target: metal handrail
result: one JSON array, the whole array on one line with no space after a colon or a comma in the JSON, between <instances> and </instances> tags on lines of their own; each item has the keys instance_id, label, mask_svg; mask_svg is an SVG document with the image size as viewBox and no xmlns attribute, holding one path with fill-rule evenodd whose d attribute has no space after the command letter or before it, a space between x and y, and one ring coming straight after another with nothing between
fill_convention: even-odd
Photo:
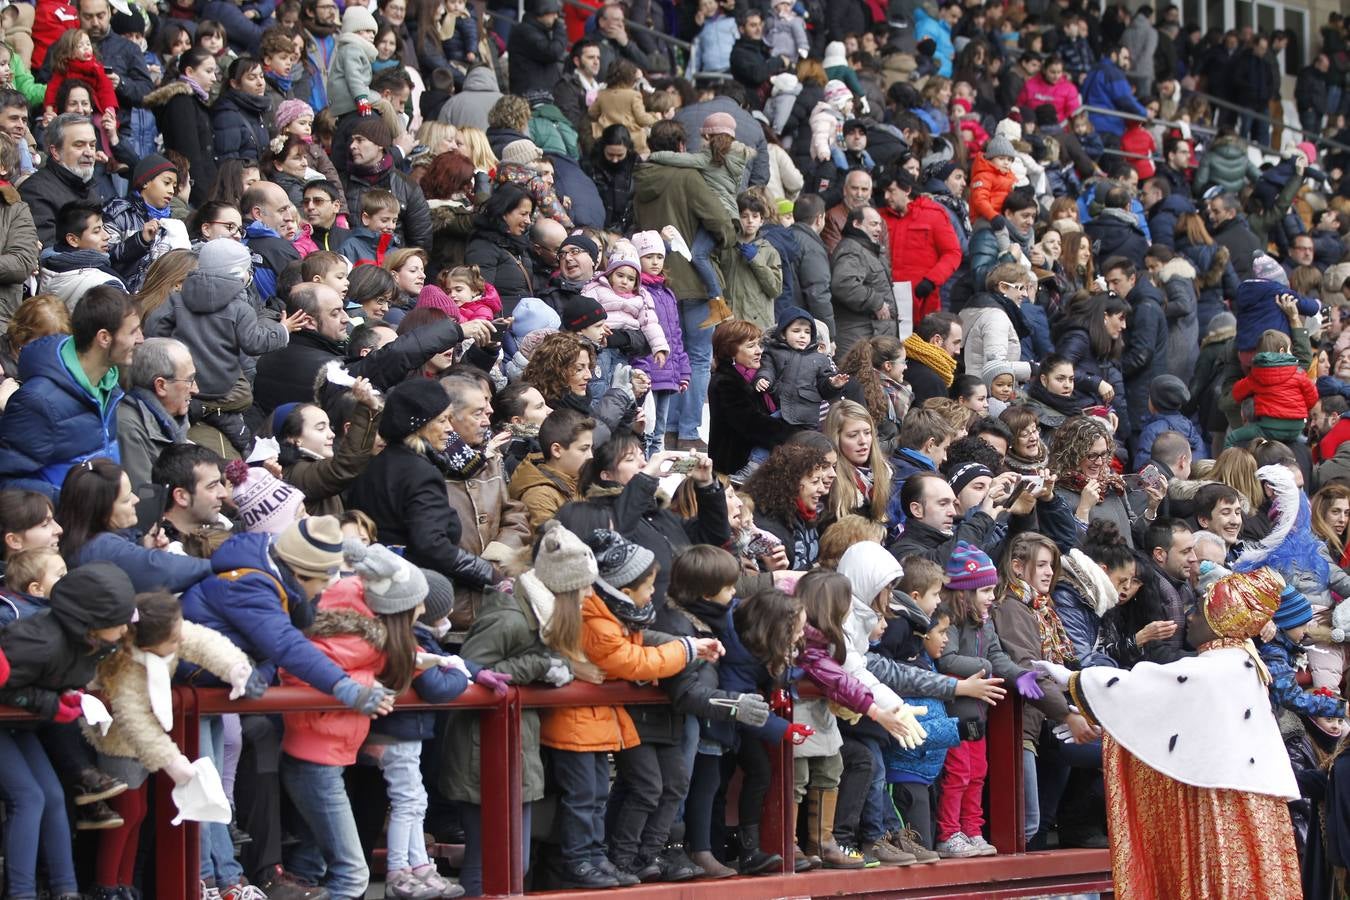
<instances>
[{"instance_id":1,"label":"metal handrail","mask_svg":"<svg viewBox=\"0 0 1350 900\"><path fill-rule=\"evenodd\" d=\"M1310 133L1298 125L1275 119L1267 114L1231 102L1202 91L1190 91L1195 95L1201 97L1211 104L1247 116L1258 119L1283 130L1290 130L1308 138ZM1341 151L1350 152L1350 146L1332 139L1313 134L1309 139L1315 144L1321 144Z\"/></svg>"},{"instance_id":2,"label":"metal handrail","mask_svg":"<svg viewBox=\"0 0 1350 900\"><path fill-rule=\"evenodd\" d=\"M672 36L660 31L625 18L625 24L628 29L648 35L671 44L687 51L692 51L692 43ZM565 5L591 13L599 12L598 8L590 6L577 0L562 0Z\"/></svg>"}]
</instances>

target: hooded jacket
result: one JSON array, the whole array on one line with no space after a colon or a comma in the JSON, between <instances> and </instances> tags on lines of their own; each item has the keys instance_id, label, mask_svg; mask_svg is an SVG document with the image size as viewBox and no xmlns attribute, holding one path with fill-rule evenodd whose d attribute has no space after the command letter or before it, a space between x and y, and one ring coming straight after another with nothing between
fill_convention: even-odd
<instances>
[{"instance_id":1,"label":"hooded jacket","mask_svg":"<svg viewBox=\"0 0 1350 900\"><path fill-rule=\"evenodd\" d=\"M1062 575L1051 591L1055 609L1074 648L1076 657L1083 667L1099 665L1114 666L1116 662L1097 648L1102 616L1118 602L1118 593L1109 578L1099 565L1079 549L1075 548L1061 557Z\"/></svg>"},{"instance_id":2,"label":"hooded jacket","mask_svg":"<svg viewBox=\"0 0 1350 900\"><path fill-rule=\"evenodd\" d=\"M640 330L652 352L670 352L670 346L661 327L652 297L641 284L639 271L639 283L634 293L624 296L611 287L608 276L599 274L582 288L582 295L597 300L605 310L610 330Z\"/></svg>"},{"instance_id":3,"label":"hooded jacket","mask_svg":"<svg viewBox=\"0 0 1350 900\"><path fill-rule=\"evenodd\" d=\"M976 157L972 166L969 195L971 221L990 220L1001 214L1004 202L1015 184L1016 176L1013 171L1003 172L988 158L982 154Z\"/></svg>"},{"instance_id":4,"label":"hooded jacket","mask_svg":"<svg viewBox=\"0 0 1350 900\"><path fill-rule=\"evenodd\" d=\"M783 420L791 424L816 429L820 424L822 403L832 401L843 395L843 388L832 386L830 379L837 371L831 358L818 350L818 337L814 320L806 310L792 306L783 308L778 317L777 324L768 339L756 378L766 379L777 403ZM797 350L787 345L784 334L789 325L803 319L810 325L810 341L805 349Z\"/></svg>"},{"instance_id":5,"label":"hooded jacket","mask_svg":"<svg viewBox=\"0 0 1350 900\"><path fill-rule=\"evenodd\" d=\"M53 250L44 250L40 258L40 281L42 293L54 294L72 310L80 297L89 289L106 284L125 289L123 282L112 268L109 254L89 249L68 249L63 251Z\"/></svg>"},{"instance_id":6,"label":"hooded jacket","mask_svg":"<svg viewBox=\"0 0 1350 900\"><path fill-rule=\"evenodd\" d=\"M1164 264L1155 276L1165 296L1164 311L1168 329L1167 372L1185 381L1194 373L1199 352L1198 297L1196 286L1197 271L1185 257L1178 256Z\"/></svg>"},{"instance_id":7,"label":"hooded jacket","mask_svg":"<svg viewBox=\"0 0 1350 900\"><path fill-rule=\"evenodd\" d=\"M940 290L961 265L963 248L946 209L927 197L916 194L909 202L904 214L900 215L887 204L879 211L888 229L893 281L906 281L916 285L923 280L930 282L936 289L923 299L915 295L913 321L918 323L927 313L937 311L940 305Z\"/></svg>"},{"instance_id":8,"label":"hooded jacket","mask_svg":"<svg viewBox=\"0 0 1350 900\"><path fill-rule=\"evenodd\" d=\"M491 67L481 66L471 69L465 76L462 88L444 104L438 117L440 121L459 127L475 127L485 132L488 128L488 111L503 97Z\"/></svg>"},{"instance_id":9,"label":"hooded jacket","mask_svg":"<svg viewBox=\"0 0 1350 900\"><path fill-rule=\"evenodd\" d=\"M1240 352L1250 352L1256 348L1264 331L1274 329L1290 335L1288 320L1276 303L1278 294L1288 293L1296 297L1298 311L1301 316L1310 316L1320 311L1320 305L1317 300L1301 296L1281 282L1250 278L1239 283L1232 309L1237 319L1236 349Z\"/></svg>"},{"instance_id":10,"label":"hooded jacket","mask_svg":"<svg viewBox=\"0 0 1350 900\"><path fill-rule=\"evenodd\" d=\"M83 460L102 456L119 462L120 453L116 430L116 410L123 396L121 388L114 385L103 408L96 399L71 372L62 356L62 348L75 339L68 335L49 335L24 346L19 361L19 379L22 386L9 400L0 427L0 478L36 478L52 484L54 493L63 482L68 469Z\"/></svg>"},{"instance_id":11,"label":"hooded jacket","mask_svg":"<svg viewBox=\"0 0 1350 900\"><path fill-rule=\"evenodd\" d=\"M875 336L897 336L896 306L891 287L891 274L878 245L855 227L846 224L843 235L832 254L831 294L835 309L835 318L838 329L835 339L837 357L842 358L858 341ZM884 305L890 307L891 317L885 320L876 318L876 313Z\"/></svg>"},{"instance_id":12,"label":"hooded jacket","mask_svg":"<svg viewBox=\"0 0 1350 900\"><path fill-rule=\"evenodd\" d=\"M0 703L31 711L46 721L54 718L62 691L84 688L93 680L98 662L114 650L114 646L94 647L88 637L89 631L129 624L135 609L134 590L128 576L114 564L101 562L74 568L54 586L46 609L17 621L0 632L0 650L9 661L10 677L0 692Z\"/></svg>"},{"instance_id":13,"label":"hooded jacket","mask_svg":"<svg viewBox=\"0 0 1350 900\"><path fill-rule=\"evenodd\" d=\"M1148 222L1150 235L1154 242L1175 250L1177 249L1176 224L1182 214L1197 212L1194 202L1187 196L1174 191L1163 198L1148 211Z\"/></svg>"},{"instance_id":14,"label":"hooded jacket","mask_svg":"<svg viewBox=\"0 0 1350 900\"><path fill-rule=\"evenodd\" d=\"M150 335L175 338L187 345L196 364L200 396L207 399L222 398L234 387L241 374L240 355L259 356L286 348L289 342L289 331L278 321L259 319L245 283L229 276L195 270L187 276L180 292L174 294L147 317L145 332Z\"/></svg>"},{"instance_id":15,"label":"hooded jacket","mask_svg":"<svg viewBox=\"0 0 1350 900\"><path fill-rule=\"evenodd\" d=\"M849 548L841 559L836 571L849 579L851 590L851 606L842 626L849 650L843 668L871 691L878 706L884 710L892 710L901 703L900 697L869 671L866 664L870 635L880 618L872 604L881 591L902 577L903 571L897 559L878 543L868 541L856 544Z\"/></svg>"},{"instance_id":16,"label":"hooded jacket","mask_svg":"<svg viewBox=\"0 0 1350 900\"><path fill-rule=\"evenodd\" d=\"M1219 185L1226 192L1237 194L1249 183L1255 183L1261 174L1249 157L1246 140L1234 135L1221 135L1212 142L1201 157L1194 179L1194 190L1198 196L1212 185Z\"/></svg>"},{"instance_id":17,"label":"hooded jacket","mask_svg":"<svg viewBox=\"0 0 1350 900\"><path fill-rule=\"evenodd\" d=\"M358 100L366 97L369 92L372 75L372 64L377 56L377 50L371 42L352 33L338 35L329 64L326 82L328 108L335 117L356 111Z\"/></svg>"},{"instance_id":18,"label":"hooded jacket","mask_svg":"<svg viewBox=\"0 0 1350 900\"><path fill-rule=\"evenodd\" d=\"M509 494L511 499L523 505L527 511L531 529L538 530L569 501L578 499L576 477L566 475L547 466L542 456L524 459L517 467L509 483Z\"/></svg>"},{"instance_id":19,"label":"hooded jacket","mask_svg":"<svg viewBox=\"0 0 1350 900\"><path fill-rule=\"evenodd\" d=\"M1262 352L1255 355L1250 373L1235 384L1232 390L1233 398L1240 403L1248 396L1255 396L1255 412L1258 417L1294 420L1302 420L1317 402L1318 396L1314 384L1291 353Z\"/></svg>"},{"instance_id":20,"label":"hooded jacket","mask_svg":"<svg viewBox=\"0 0 1350 900\"><path fill-rule=\"evenodd\" d=\"M965 338L964 361L967 371L974 373L983 372L986 365L996 361L1007 362L1012 368L1014 376L1020 383L1031 379L1031 364L1021 359L1023 355L1022 338L1030 333L1020 307L1008 298L993 292L985 291L976 294L969 304L959 313Z\"/></svg>"},{"instance_id":21,"label":"hooded jacket","mask_svg":"<svg viewBox=\"0 0 1350 900\"><path fill-rule=\"evenodd\" d=\"M269 146L264 116L267 111L267 101L265 96L253 96L232 88L227 88L212 109L212 122L215 154L218 159L234 158L256 160L261 160Z\"/></svg>"}]
</instances>

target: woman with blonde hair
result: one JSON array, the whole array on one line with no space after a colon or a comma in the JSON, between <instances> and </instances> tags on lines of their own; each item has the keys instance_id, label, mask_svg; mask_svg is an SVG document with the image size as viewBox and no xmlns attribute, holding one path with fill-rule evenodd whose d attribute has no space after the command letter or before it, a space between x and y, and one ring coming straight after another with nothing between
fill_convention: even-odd
<instances>
[{"instance_id":1,"label":"woman with blonde hair","mask_svg":"<svg viewBox=\"0 0 1350 900\"><path fill-rule=\"evenodd\" d=\"M18 379L18 356L24 346L39 338L54 334L71 332L70 311L61 299L51 294L39 294L26 300L15 310L5 333L0 336L0 377L7 379ZM0 387L0 411L4 406L4 401L8 395L4 389Z\"/></svg>"},{"instance_id":2,"label":"woman with blonde hair","mask_svg":"<svg viewBox=\"0 0 1350 900\"><path fill-rule=\"evenodd\" d=\"M468 157L473 164L475 172L490 174L496 170L499 161L493 152L485 132L477 128L465 126L458 129L459 151Z\"/></svg>"},{"instance_id":3,"label":"woman with blonde hair","mask_svg":"<svg viewBox=\"0 0 1350 900\"><path fill-rule=\"evenodd\" d=\"M385 257L382 266L393 275L398 289L394 301L385 317L390 324L397 325L406 313L416 305L420 294L426 283L426 272L429 258L426 251L419 247L406 247L392 251Z\"/></svg>"},{"instance_id":4,"label":"woman with blonde hair","mask_svg":"<svg viewBox=\"0 0 1350 900\"><path fill-rule=\"evenodd\" d=\"M147 270L140 289L135 298L143 320L167 300L170 295L180 290L187 276L198 267L197 255L189 249L177 249L169 251L154 261Z\"/></svg>"},{"instance_id":5,"label":"woman with blonde hair","mask_svg":"<svg viewBox=\"0 0 1350 900\"><path fill-rule=\"evenodd\" d=\"M874 421L865 406L846 399L833 404L821 430L836 450L836 477L826 501L825 520L840 520L855 513L874 522L885 523L887 516L887 507L891 494L891 469L877 440Z\"/></svg>"},{"instance_id":6,"label":"woman with blonde hair","mask_svg":"<svg viewBox=\"0 0 1350 900\"><path fill-rule=\"evenodd\" d=\"M1240 493L1246 500L1252 510L1260 509L1266 502L1265 490L1257 476L1258 465L1254 456L1246 449L1239 447L1231 447L1224 450L1216 459L1213 467L1207 475L1210 479L1227 485Z\"/></svg>"}]
</instances>

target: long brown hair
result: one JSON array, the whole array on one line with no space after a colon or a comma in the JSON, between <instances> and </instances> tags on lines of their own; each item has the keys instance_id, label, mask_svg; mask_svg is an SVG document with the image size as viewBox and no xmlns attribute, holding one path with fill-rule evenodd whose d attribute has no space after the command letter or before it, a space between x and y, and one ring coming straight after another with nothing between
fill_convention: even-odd
<instances>
[{"instance_id":1,"label":"long brown hair","mask_svg":"<svg viewBox=\"0 0 1350 900\"><path fill-rule=\"evenodd\" d=\"M797 655L797 644L794 640L797 624L802 609L801 602L776 588L763 588L737 606L733 614L733 622L740 641L753 656L765 665L772 677L776 679L785 671Z\"/></svg>"},{"instance_id":2,"label":"long brown hair","mask_svg":"<svg viewBox=\"0 0 1350 900\"><path fill-rule=\"evenodd\" d=\"M1209 479L1223 483L1236 490L1246 498L1252 509L1259 509L1265 502L1264 488L1256 474L1258 466L1255 457L1246 449L1239 447L1230 447L1220 453L1208 474Z\"/></svg>"},{"instance_id":3,"label":"long brown hair","mask_svg":"<svg viewBox=\"0 0 1350 900\"><path fill-rule=\"evenodd\" d=\"M830 648L831 657L838 663L843 663L847 654L847 645L843 630L843 624L852 603L850 582L846 576L833 572L813 570L801 578L795 592L806 612L807 623L821 632Z\"/></svg>"},{"instance_id":4,"label":"long brown hair","mask_svg":"<svg viewBox=\"0 0 1350 900\"><path fill-rule=\"evenodd\" d=\"M413 630L413 624L416 608L397 613L376 615L376 619L384 626L386 636L384 648L386 663L378 678L383 685L398 695L410 687L415 673L415 658L419 648Z\"/></svg>"},{"instance_id":5,"label":"long brown hair","mask_svg":"<svg viewBox=\"0 0 1350 900\"><path fill-rule=\"evenodd\" d=\"M1184 213L1178 218L1174 230L1175 236L1180 237L1184 236L1187 241L1194 245L1210 245L1215 244L1201 215L1197 213Z\"/></svg>"},{"instance_id":6,"label":"long brown hair","mask_svg":"<svg viewBox=\"0 0 1350 900\"><path fill-rule=\"evenodd\" d=\"M1327 510L1336 500L1350 500L1350 487L1342 483L1332 481L1318 490L1311 500L1311 525L1315 534L1326 541L1332 552L1332 561L1339 561L1345 550L1346 536L1344 532L1338 534L1333 531L1326 517Z\"/></svg>"},{"instance_id":7,"label":"long brown hair","mask_svg":"<svg viewBox=\"0 0 1350 900\"><path fill-rule=\"evenodd\" d=\"M1051 555L1054 576L1051 583L1052 588L1059 580L1061 572L1060 565L1060 552L1058 546L1048 538L1036 532L1024 532L1015 536L1010 543L999 571L999 577L996 596L1001 600L1007 593L1013 578L1012 565L1015 560L1024 566L1024 582L1029 572L1027 568L1034 560L1038 550L1045 548Z\"/></svg>"},{"instance_id":8,"label":"long brown hair","mask_svg":"<svg viewBox=\"0 0 1350 900\"><path fill-rule=\"evenodd\" d=\"M549 622L541 630L541 637L545 645L575 662L585 661L587 657L582 646L582 631L583 623L581 609L585 591L579 590L555 593L554 610Z\"/></svg>"},{"instance_id":9,"label":"long brown hair","mask_svg":"<svg viewBox=\"0 0 1350 900\"><path fill-rule=\"evenodd\" d=\"M189 249L175 249L167 252L152 263L148 268L140 289L136 295L136 302L143 319L165 302L168 298L198 266L198 257Z\"/></svg>"},{"instance_id":10,"label":"long brown hair","mask_svg":"<svg viewBox=\"0 0 1350 900\"><path fill-rule=\"evenodd\" d=\"M889 400L881 380L880 367L904 354L904 344L899 339L887 336L877 336L857 342L840 361L838 370L851 376L861 386L865 406L875 422L884 421L890 412Z\"/></svg>"},{"instance_id":11,"label":"long brown hair","mask_svg":"<svg viewBox=\"0 0 1350 900\"><path fill-rule=\"evenodd\" d=\"M880 447L875 420L862 405L846 399L835 402L827 415L822 430L836 450L836 477L826 501L828 507L836 519L855 512L866 502L871 520L883 523L887 517L887 505L891 492L891 469ZM870 501L865 500L859 487L858 470L845 456L840 447L842 432L850 422L865 423L872 429L872 439L868 462L872 479L872 491Z\"/></svg>"}]
</instances>

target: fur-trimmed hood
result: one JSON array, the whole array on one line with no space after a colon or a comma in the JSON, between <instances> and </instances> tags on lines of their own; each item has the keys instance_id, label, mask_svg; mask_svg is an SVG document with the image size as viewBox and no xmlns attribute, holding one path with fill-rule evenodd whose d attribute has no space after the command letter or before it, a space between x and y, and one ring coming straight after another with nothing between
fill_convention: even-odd
<instances>
[{"instance_id":1,"label":"fur-trimmed hood","mask_svg":"<svg viewBox=\"0 0 1350 900\"><path fill-rule=\"evenodd\" d=\"M1203 272L1196 273L1197 287L1202 290L1218 287L1222 284L1224 274L1231 258L1229 249L1221 245L1216 245L1216 250L1207 269Z\"/></svg>"},{"instance_id":2,"label":"fur-trimmed hood","mask_svg":"<svg viewBox=\"0 0 1350 900\"><path fill-rule=\"evenodd\" d=\"M165 105L176 96L185 95L190 95L194 93L191 86L182 80L174 80L148 93L144 99L145 106L151 108Z\"/></svg>"},{"instance_id":3,"label":"fur-trimmed hood","mask_svg":"<svg viewBox=\"0 0 1350 900\"><path fill-rule=\"evenodd\" d=\"M1075 548L1061 558L1061 565L1063 576L1091 606L1098 617L1102 617L1119 602L1119 594L1107 575L1098 564L1080 550Z\"/></svg>"},{"instance_id":4,"label":"fur-trimmed hood","mask_svg":"<svg viewBox=\"0 0 1350 900\"><path fill-rule=\"evenodd\" d=\"M346 636L354 636L364 641L377 651L383 651L387 637L385 629L366 604L364 598L364 585L359 577L348 577L340 580L326 590L320 598L314 622L304 633L312 640Z\"/></svg>"},{"instance_id":5,"label":"fur-trimmed hood","mask_svg":"<svg viewBox=\"0 0 1350 900\"><path fill-rule=\"evenodd\" d=\"M1160 282L1165 283L1175 278L1179 277L1189 280L1194 280L1197 274L1193 265L1185 258L1181 256L1177 256L1163 265L1159 270L1157 275Z\"/></svg>"},{"instance_id":6,"label":"fur-trimmed hood","mask_svg":"<svg viewBox=\"0 0 1350 900\"><path fill-rule=\"evenodd\" d=\"M1211 331L1202 337L1201 342L1202 347L1227 341L1234 339L1236 335L1236 326L1229 326Z\"/></svg>"}]
</instances>

